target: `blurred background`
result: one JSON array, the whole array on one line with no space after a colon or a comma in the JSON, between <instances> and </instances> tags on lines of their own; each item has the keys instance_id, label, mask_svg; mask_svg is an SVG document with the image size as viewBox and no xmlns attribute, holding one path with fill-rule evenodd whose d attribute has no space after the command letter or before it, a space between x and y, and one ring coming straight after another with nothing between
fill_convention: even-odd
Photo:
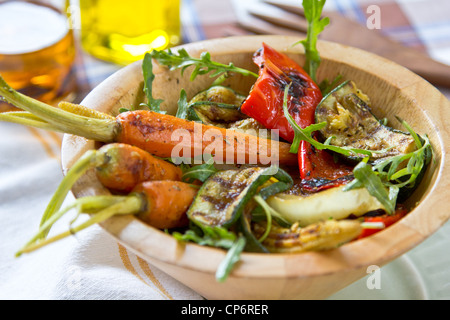
<instances>
[{"instance_id":1,"label":"blurred background","mask_svg":"<svg viewBox=\"0 0 450 320\"><path fill-rule=\"evenodd\" d=\"M0 74L14 87L27 94L48 102L63 99L79 102L94 87L113 72L130 63L142 59L145 52L155 49L159 50L185 43L220 37L259 33L298 34L301 38L296 19L273 4L286 4L300 7L301 0L264 1L260 0L167 0L163 1L135 0L124 1L116 0L0 0ZM446 65L450 64L450 8L447 0L327 0L325 7L326 12L334 12L359 25L365 33L360 34L353 30L341 28L340 36L336 34L325 39L343 43L354 35L362 39L370 38L370 32L380 34L408 48L412 48ZM368 48L365 43L361 48L379 53L374 46ZM350 45L356 46L365 41L351 41ZM369 30L369 22L378 29ZM447 94L446 84L442 91Z\"/></svg>"}]
</instances>

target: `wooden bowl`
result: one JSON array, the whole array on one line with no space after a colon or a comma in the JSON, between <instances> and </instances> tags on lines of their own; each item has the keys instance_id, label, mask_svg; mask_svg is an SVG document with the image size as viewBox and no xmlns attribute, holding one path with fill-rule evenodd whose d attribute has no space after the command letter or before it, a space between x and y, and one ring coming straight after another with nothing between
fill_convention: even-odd
<instances>
[{"instance_id":1,"label":"wooden bowl","mask_svg":"<svg viewBox=\"0 0 450 320\"><path fill-rule=\"evenodd\" d=\"M225 251L189 243L180 243L164 232L148 226L132 216L116 217L102 223L102 227L120 243L139 256L208 299L324 299L367 274L369 265L382 266L400 256L416 246L438 229L450 216L448 205L450 174L450 161L446 160L450 149L450 103L436 88L408 70L392 62L361 50L329 42L319 42L319 50L323 60L318 73L319 81L325 78L332 79L340 73L346 79L352 79L372 100L375 114L380 118L387 117L395 124L394 115L404 118L418 133L428 134L434 149L434 158L423 181L408 203L413 209L407 216L397 223L370 237L352 242L330 251L293 254L267 254L243 253L241 260L225 283L215 282L215 271L225 255ZM204 41L183 46L192 56L199 56L201 52L208 51L214 60L258 71L251 59L253 54L264 42L278 50L286 53L302 65L304 61L302 45L291 46L300 39L283 36L246 36ZM143 79L140 61L122 69L107 79L91 92L82 103L88 107L116 115L119 107L129 107L143 101ZM181 88L186 89L189 98L199 91L205 89L213 81L205 75L190 83L188 71L183 78L179 70L171 72L155 66L156 79L153 84L154 96L165 101L162 107L174 115ZM65 135L62 147L62 164L65 171L87 150L96 147L96 143L73 135ZM93 173L89 172L74 187L73 192L76 197L109 193L99 183ZM235 90L247 92L255 79L237 77L230 84Z\"/></svg>"}]
</instances>

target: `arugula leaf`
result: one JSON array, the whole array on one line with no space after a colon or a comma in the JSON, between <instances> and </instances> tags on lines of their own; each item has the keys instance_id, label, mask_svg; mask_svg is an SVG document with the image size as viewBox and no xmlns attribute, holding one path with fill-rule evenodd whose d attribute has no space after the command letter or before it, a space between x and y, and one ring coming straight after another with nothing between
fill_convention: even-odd
<instances>
[{"instance_id":1,"label":"arugula leaf","mask_svg":"<svg viewBox=\"0 0 450 320\"><path fill-rule=\"evenodd\" d=\"M386 188L386 187L378 175L373 171L372 166L362 161L354 168L353 173L355 177L368 191L371 195L377 198L380 203L384 206L388 214L394 213L396 205L396 201L398 192L398 188L392 186L390 189ZM352 188L345 186L344 192Z\"/></svg>"},{"instance_id":2,"label":"arugula leaf","mask_svg":"<svg viewBox=\"0 0 450 320\"><path fill-rule=\"evenodd\" d=\"M297 124L289 112L287 107L287 103L288 93L291 83L286 86L284 95L283 104L283 108L284 114L289 123L293 129L295 133L294 139L291 145L290 153L297 153L301 140L308 142L317 149L321 150L325 149L348 156L351 155L362 155L369 156L373 153L364 149L360 149L344 147L340 147L331 145L327 142L325 143L321 143L312 137L313 132L320 130L326 126L326 122L316 124L312 124L307 127L303 129Z\"/></svg>"},{"instance_id":3,"label":"arugula leaf","mask_svg":"<svg viewBox=\"0 0 450 320\"><path fill-rule=\"evenodd\" d=\"M183 168L182 181L191 183L197 180L202 181L200 182L205 182L207 179L218 171L215 167L213 158L210 158L207 162L201 165L199 165L191 167L185 167Z\"/></svg>"},{"instance_id":4,"label":"arugula leaf","mask_svg":"<svg viewBox=\"0 0 450 320\"><path fill-rule=\"evenodd\" d=\"M188 104L186 91L183 88L180 93L180 97L178 101L178 107L176 115L176 117L183 119L185 119L187 118L188 110Z\"/></svg>"},{"instance_id":5,"label":"arugula leaf","mask_svg":"<svg viewBox=\"0 0 450 320\"><path fill-rule=\"evenodd\" d=\"M152 57L150 53L146 53L143 60L142 67L143 74L144 78L144 91L146 95L147 99L147 103L142 103L141 106L148 107L152 111L159 113L166 113L160 109L160 104L164 101L160 99L154 99L152 92L152 84L156 76L153 73L153 68Z\"/></svg>"},{"instance_id":6,"label":"arugula leaf","mask_svg":"<svg viewBox=\"0 0 450 320\"><path fill-rule=\"evenodd\" d=\"M416 150L407 154L400 155L391 157L374 164L373 169L379 174L381 178L387 186L394 186L398 188L414 185L417 179L421 173L424 167L428 165L432 158L432 149L431 144L427 136L418 136L405 121L398 119L414 138L416 143Z\"/></svg>"},{"instance_id":7,"label":"arugula leaf","mask_svg":"<svg viewBox=\"0 0 450 320\"><path fill-rule=\"evenodd\" d=\"M296 44L300 43L304 46L306 59L304 69L310 76L316 83L316 73L321 61L319 53L316 47L319 34L323 31L330 21L328 17L321 18L323 8L325 4L326 0L303 0L302 4L304 9L304 14L308 23L307 35L306 39L298 42Z\"/></svg>"},{"instance_id":8,"label":"arugula leaf","mask_svg":"<svg viewBox=\"0 0 450 320\"><path fill-rule=\"evenodd\" d=\"M131 110L130 109L122 107L120 108L119 109L119 113L127 112Z\"/></svg>"},{"instance_id":9,"label":"arugula leaf","mask_svg":"<svg viewBox=\"0 0 450 320\"><path fill-rule=\"evenodd\" d=\"M280 214L270 206L262 196L258 194L258 195L254 196L254 200L259 206L252 211L252 219L255 220L261 219L263 215L267 223L267 228L265 233L257 240L262 243L266 238L270 232L271 227L272 223L272 219L276 221L280 225L289 228L292 224L288 221Z\"/></svg>"},{"instance_id":10,"label":"arugula leaf","mask_svg":"<svg viewBox=\"0 0 450 320\"><path fill-rule=\"evenodd\" d=\"M228 277L234 266L240 259L240 255L244 250L246 243L245 237L236 235L235 233L230 231L225 228L218 226L210 226L202 225L194 227L194 229L187 230L184 234L177 232L173 232L171 236L180 241L190 241L202 245L226 249L228 250L226 256L221 262L216 272L216 280L219 282L224 282Z\"/></svg>"},{"instance_id":11,"label":"arugula leaf","mask_svg":"<svg viewBox=\"0 0 450 320\"><path fill-rule=\"evenodd\" d=\"M240 259L240 255L244 250L246 243L245 237L241 236L233 243L233 245L228 251L224 259L220 264L216 272L215 278L219 282L224 282L228 277L230 273L235 265Z\"/></svg>"},{"instance_id":12,"label":"arugula leaf","mask_svg":"<svg viewBox=\"0 0 450 320\"><path fill-rule=\"evenodd\" d=\"M405 127L415 139L417 148L415 151L406 154L390 157L376 163L372 166L363 161L354 168L354 172L355 180L347 185L343 190L349 190L361 187L366 187L371 195L377 198L385 207L390 215L394 212L398 195L401 188L411 186L415 184L423 169L431 161L432 155L432 148L428 137L419 137L404 120L399 119Z\"/></svg>"},{"instance_id":13,"label":"arugula leaf","mask_svg":"<svg viewBox=\"0 0 450 320\"><path fill-rule=\"evenodd\" d=\"M164 51L153 50L151 54L153 58L161 64L169 67L170 70L181 69L182 75L186 69L191 66L195 66L195 68L191 74L190 79L192 82L198 75L202 75L210 73L210 77L221 77L230 72L239 73L246 76L253 76L257 78L258 74L251 72L251 71L234 66L231 62L227 65L212 61L209 52L203 52L199 58L194 58L190 56L186 50L183 48L178 50L178 54L174 53L170 50Z\"/></svg>"},{"instance_id":14,"label":"arugula leaf","mask_svg":"<svg viewBox=\"0 0 450 320\"><path fill-rule=\"evenodd\" d=\"M194 226L183 234L176 232L171 233L177 240L182 241L188 242L188 241L196 243L200 245L209 246L227 249L231 248L236 240L236 233L231 232L224 228L219 226L210 226L202 225L201 228L198 226Z\"/></svg>"},{"instance_id":15,"label":"arugula leaf","mask_svg":"<svg viewBox=\"0 0 450 320\"><path fill-rule=\"evenodd\" d=\"M330 81L326 79L322 81L319 85L319 87L324 97L327 95L336 88L342 78L342 75L339 75L335 77L333 81L330 82Z\"/></svg>"}]
</instances>

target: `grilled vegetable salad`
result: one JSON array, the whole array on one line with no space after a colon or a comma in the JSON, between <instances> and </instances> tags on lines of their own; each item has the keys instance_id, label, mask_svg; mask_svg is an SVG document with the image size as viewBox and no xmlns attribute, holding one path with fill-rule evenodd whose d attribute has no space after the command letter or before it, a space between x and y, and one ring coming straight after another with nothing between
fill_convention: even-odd
<instances>
[{"instance_id":1,"label":"grilled vegetable salad","mask_svg":"<svg viewBox=\"0 0 450 320\"><path fill-rule=\"evenodd\" d=\"M117 188L111 196L78 199L72 207L94 216L85 226L97 223L116 214L131 214L153 226L167 231L179 240L225 249L228 253L216 273L217 281L225 281L242 252L279 253L332 249L349 242L369 236L391 225L407 214L403 203L419 184L432 157L432 148L426 135L418 135L402 118L403 131L394 129L373 114L370 98L352 79L318 83L316 73L321 59L316 48L317 37L330 20L320 17L325 0L304 0L303 5L309 24L308 37L300 42L305 48L306 63L303 67L265 42L254 54L253 61L259 69L259 74L234 66L231 62L227 65L213 61L207 51L198 58L191 57L185 49L150 52L143 61L145 102L136 110L122 109L117 119L121 119L123 143L142 148L160 159L147 158L154 170L164 170L160 175L148 174L133 175L127 196ZM193 131L193 122L204 130L214 128L225 134L220 143L224 145L240 145L228 137L230 133L239 131L241 137L258 144L280 138L284 161L277 164L244 162L218 163L213 157L200 163L184 162L173 158L160 160L177 146L159 140L177 128ZM124 177L137 170L137 165L130 167L129 158L147 170L147 163L138 159L136 151L116 144L100 155L86 154L74 168L74 173L69 172L44 215L40 231L20 253L27 252L80 230L81 226L60 237L45 239L52 224L69 209L59 210L62 200L78 177L88 168L95 167L103 181L119 169ZM186 92L181 90L176 116L165 115L159 106L163 101L152 95L153 63L184 72L192 66L190 80L207 75L215 79L212 85L188 99ZM235 73L254 78L255 82L250 92L238 92L222 85L224 79L233 77ZM31 111L45 107L6 89L3 97ZM45 129L54 128L54 122L31 115L25 117L12 114L8 118L20 123L38 124ZM96 126L118 124L116 119L95 114ZM69 115L58 110L59 118L76 118L81 111L76 108ZM253 155L249 147L245 152L246 158ZM109 134L102 142L111 143ZM201 143L203 153L209 147ZM62 124L57 127L60 132L65 130ZM76 132L90 132L89 127ZM259 136L266 131L264 139ZM125 125L125 119L132 119Z\"/></svg>"}]
</instances>

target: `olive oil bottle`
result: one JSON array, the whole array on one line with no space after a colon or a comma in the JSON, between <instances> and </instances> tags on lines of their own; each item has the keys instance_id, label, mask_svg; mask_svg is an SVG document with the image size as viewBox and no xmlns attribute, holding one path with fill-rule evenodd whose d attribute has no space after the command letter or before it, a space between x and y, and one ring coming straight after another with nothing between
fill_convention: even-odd
<instances>
[{"instance_id":1,"label":"olive oil bottle","mask_svg":"<svg viewBox=\"0 0 450 320\"><path fill-rule=\"evenodd\" d=\"M123 65L142 59L145 53L154 49L161 50L181 43L180 28L180 0L79 0L81 24L81 40L83 48L89 53L98 58Z\"/></svg>"}]
</instances>

